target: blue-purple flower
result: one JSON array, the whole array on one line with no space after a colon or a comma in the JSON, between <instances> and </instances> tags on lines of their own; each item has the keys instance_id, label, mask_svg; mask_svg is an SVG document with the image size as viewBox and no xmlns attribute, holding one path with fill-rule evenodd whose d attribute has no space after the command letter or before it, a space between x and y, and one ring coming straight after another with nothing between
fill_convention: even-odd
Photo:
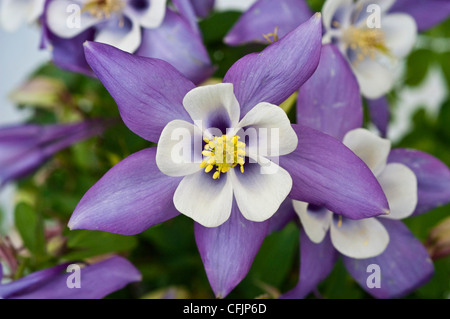
<instances>
[{"instance_id":1,"label":"blue-purple flower","mask_svg":"<svg viewBox=\"0 0 450 319\"><path fill-rule=\"evenodd\" d=\"M304 202L293 201L293 206L301 221L300 252L301 256L299 280L298 285L283 297L290 298L303 298L315 288L331 271L337 259L341 256L347 269L364 290L378 298L394 298L404 296L428 281L433 273L433 264L424 246L408 229L400 220L412 216L426 212L436 207L450 202L450 171L447 166L435 158L420 151L404 149L392 149L389 141L379 137L365 129L358 128L362 122L362 112L357 83L348 65L333 45L326 45L323 49L320 63L315 74L303 86L298 98L297 118L299 122L325 132L340 140L365 162L377 178L388 200L391 214L370 218L351 220L322 207ZM367 270L369 265L378 265L381 271L381 286L377 288L369 287L366 283L368 276ZM353 83L352 87L347 87L346 83ZM323 96L323 92L328 92L327 98ZM342 117L344 121L335 121Z\"/></svg>"},{"instance_id":2,"label":"blue-purple flower","mask_svg":"<svg viewBox=\"0 0 450 319\"><path fill-rule=\"evenodd\" d=\"M85 59L82 44L86 41L93 41L109 44L127 52L142 56L164 59L175 67L187 77L196 83L200 83L210 76L214 70L206 50L202 42L202 38L196 22L191 16L193 9L189 2L177 6L178 12L166 6L166 0L151 1L147 0L47 0L42 20L43 24L43 47L51 49L53 60L60 67L71 71L94 75Z\"/></svg>"},{"instance_id":3,"label":"blue-purple flower","mask_svg":"<svg viewBox=\"0 0 450 319\"><path fill-rule=\"evenodd\" d=\"M450 3L445 0L371 0L327 0L323 6L324 42L336 45L352 66L353 71L357 77L362 93L366 98L372 121L384 137L387 133L387 125L390 119L389 105L384 95L392 89L399 78L401 61L411 50L415 43L417 31L423 31L434 26L450 17ZM239 45L251 42L259 42L266 43L275 41L283 36L308 19L312 14L305 0L282 0L278 1L264 0L258 0L250 9L245 12L225 37L224 42L230 45Z\"/></svg>"},{"instance_id":4,"label":"blue-purple flower","mask_svg":"<svg viewBox=\"0 0 450 319\"><path fill-rule=\"evenodd\" d=\"M128 235L136 234L183 213L194 219L196 242L215 296L224 297L245 277L258 250L268 231L270 217L287 197L320 205L353 219L377 216L388 212L387 200L370 169L352 152L340 142L332 137L303 125L288 125L287 117L277 106L293 94L314 72L319 61L321 46L321 26L320 15L316 15L284 37L261 52L248 55L236 62L229 70L222 84L198 87L164 61L132 55L105 44L89 42L85 45L86 57L90 65L117 103L122 119L133 132L150 141L158 142L158 146L143 150L130 156L112 168L86 193L77 206L69 222L70 229L100 230ZM253 157L254 149L240 134L240 129L277 129L280 138L256 134L256 142L275 138L279 145L277 157ZM189 152L180 154L179 134L201 142L188 144ZM276 174L263 174L260 168L261 161L277 166Z\"/></svg>"},{"instance_id":5,"label":"blue-purple flower","mask_svg":"<svg viewBox=\"0 0 450 319\"><path fill-rule=\"evenodd\" d=\"M66 263L46 269L35 272L17 280L3 284L1 284L2 274L2 268L0 264L0 299L101 299L112 293L121 289L133 282L137 282L141 280L141 274L129 261L122 257L115 256L93 264L87 264L83 263L79 264L79 285L74 287L69 284L71 283L70 277L73 270L68 266L77 264Z\"/></svg>"},{"instance_id":6,"label":"blue-purple flower","mask_svg":"<svg viewBox=\"0 0 450 319\"><path fill-rule=\"evenodd\" d=\"M32 173L58 152L78 142L102 133L111 123L111 121L99 120L87 120L83 122L72 124L39 125L31 124L24 124L0 128L0 187L12 180L22 178Z\"/></svg>"}]
</instances>

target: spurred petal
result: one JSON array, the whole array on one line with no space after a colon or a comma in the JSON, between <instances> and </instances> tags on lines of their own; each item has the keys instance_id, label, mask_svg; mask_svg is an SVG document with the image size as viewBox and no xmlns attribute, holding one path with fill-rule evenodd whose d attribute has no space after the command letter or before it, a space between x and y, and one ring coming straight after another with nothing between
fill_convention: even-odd
<instances>
[{"instance_id":1,"label":"spurred petal","mask_svg":"<svg viewBox=\"0 0 450 319\"><path fill-rule=\"evenodd\" d=\"M397 0L393 6L390 11L393 12L399 12L406 13L412 16L415 20L418 26L419 31L423 31L432 27L449 18L450 14L450 3L446 0Z\"/></svg>"},{"instance_id":2,"label":"spurred petal","mask_svg":"<svg viewBox=\"0 0 450 319\"><path fill-rule=\"evenodd\" d=\"M376 298L400 298L405 296L427 282L431 277L434 271L433 265L426 250L419 240L417 240L404 224L399 221L382 219L384 220L380 220L389 233L390 239L389 245L383 253L377 257L365 259L356 259L344 257L343 259L348 271L364 290ZM380 283L380 287L376 288L371 286L377 282L372 280L370 271L374 272L374 268L370 269L368 265L374 265L379 266Z\"/></svg>"},{"instance_id":3,"label":"spurred petal","mask_svg":"<svg viewBox=\"0 0 450 319\"><path fill-rule=\"evenodd\" d=\"M45 16L46 22L51 32L57 36L63 38L71 38L76 36L102 21L102 19L94 16L87 12L82 12L78 19L79 25L75 24L75 16L80 9L81 1L76 2L69 0L52 0L46 5Z\"/></svg>"},{"instance_id":4,"label":"spurred petal","mask_svg":"<svg viewBox=\"0 0 450 319\"><path fill-rule=\"evenodd\" d=\"M244 218L235 202L234 201L231 215L227 222L216 228L208 228L204 227L199 224L195 223L195 232L196 242L211 286L214 293L217 298L224 298L236 287L247 274L254 259L267 233L268 226L268 222L252 222Z\"/></svg>"},{"instance_id":5,"label":"spurred petal","mask_svg":"<svg viewBox=\"0 0 450 319\"><path fill-rule=\"evenodd\" d=\"M280 165L289 172L293 180L293 187L289 197L293 199L303 201L319 206L324 206L335 213L344 215L349 218L357 219L375 216L389 212L387 200L377 180L365 163L349 149L336 139L328 135L307 127L299 125L292 125L298 136L299 145L293 153L280 157Z\"/></svg>"},{"instance_id":6,"label":"spurred petal","mask_svg":"<svg viewBox=\"0 0 450 319\"><path fill-rule=\"evenodd\" d=\"M367 258L377 256L385 250L390 240L388 233L381 223L377 218L370 218L358 220L352 220L345 218L339 218L334 216L330 229L330 234L331 240L334 246L342 255L354 258Z\"/></svg>"},{"instance_id":7,"label":"spurred petal","mask_svg":"<svg viewBox=\"0 0 450 319\"><path fill-rule=\"evenodd\" d=\"M169 177L161 172L156 165L156 148L150 148L131 155L113 167L86 193L76 207L68 225L72 229L81 229L98 230L127 235L137 234L155 225L177 216L179 212L175 209L172 199L176 188L182 178Z\"/></svg>"},{"instance_id":8,"label":"spurred petal","mask_svg":"<svg viewBox=\"0 0 450 319\"><path fill-rule=\"evenodd\" d=\"M320 244L314 244L302 230L300 233L300 260L299 281L295 288L283 295L282 298L287 299L298 299L306 297L314 288L330 274L339 256L337 252L334 248L330 240L330 236L328 234Z\"/></svg>"},{"instance_id":9,"label":"spurred petal","mask_svg":"<svg viewBox=\"0 0 450 319\"><path fill-rule=\"evenodd\" d=\"M113 257L106 260L81 268L80 273L80 288L69 288L67 283L71 274L70 272L66 272L67 264L38 272L25 277L9 284L0 287L0 295L2 298L21 299L100 299L116 291L121 289L132 282L136 282L141 280L141 275L137 269L127 260L121 257ZM5 295L1 291L5 289L10 291Z\"/></svg>"},{"instance_id":10,"label":"spurred petal","mask_svg":"<svg viewBox=\"0 0 450 319\"><path fill-rule=\"evenodd\" d=\"M253 142L251 138L247 146L250 148L250 154L257 154L266 157L276 157L291 153L297 147L298 141L297 136L291 126L289 118L281 108L272 104L263 102L258 104L247 113L238 124L238 128L242 128L245 134L257 136Z\"/></svg>"},{"instance_id":11,"label":"spurred petal","mask_svg":"<svg viewBox=\"0 0 450 319\"><path fill-rule=\"evenodd\" d=\"M333 217L333 213L325 208L319 207L308 207L312 206L307 203L299 201L293 200L293 206L295 211L300 219L301 223L306 234L311 241L318 244L322 242L329 230Z\"/></svg>"},{"instance_id":12,"label":"spurred petal","mask_svg":"<svg viewBox=\"0 0 450 319\"><path fill-rule=\"evenodd\" d=\"M297 123L302 124L321 131L341 140L348 131L362 126L363 118L362 102L358 83L348 62L334 45L323 45L319 65L312 77L301 87L298 97L297 110Z\"/></svg>"},{"instance_id":13,"label":"spurred petal","mask_svg":"<svg viewBox=\"0 0 450 319\"><path fill-rule=\"evenodd\" d=\"M407 166L413 171L417 178L418 186L418 203L413 215L418 215L424 213L442 205L448 204L450 201L450 170L446 165L436 158L426 153L420 151L407 149L393 149L390 154L388 160L389 163L401 163Z\"/></svg>"},{"instance_id":14,"label":"spurred petal","mask_svg":"<svg viewBox=\"0 0 450 319\"><path fill-rule=\"evenodd\" d=\"M301 24L307 21L313 14L304 0L260 0L255 3L243 14L224 39L224 42L230 45L238 45L250 42L260 42L267 43L267 39L263 36L275 33L280 38L287 34Z\"/></svg>"},{"instance_id":15,"label":"spurred petal","mask_svg":"<svg viewBox=\"0 0 450 319\"><path fill-rule=\"evenodd\" d=\"M375 59L366 58L365 60L352 63L354 73L358 80L362 95L370 99L377 99L389 92L393 87L395 80L395 73L393 72L391 67Z\"/></svg>"},{"instance_id":16,"label":"spurred petal","mask_svg":"<svg viewBox=\"0 0 450 319\"><path fill-rule=\"evenodd\" d=\"M207 173L201 171L184 177L177 188L173 198L174 205L181 213L191 218L198 223L206 227L217 227L227 221L231 214L233 197L233 192L232 183L229 174L224 174L218 179L213 179L213 172Z\"/></svg>"},{"instance_id":17,"label":"spurred petal","mask_svg":"<svg viewBox=\"0 0 450 319\"><path fill-rule=\"evenodd\" d=\"M199 171L202 160L201 154L202 150L203 133L198 127L191 123L180 120L174 120L165 127L158 142L156 157L156 162L159 169L165 174L169 176L184 176L192 174Z\"/></svg>"},{"instance_id":18,"label":"spurred petal","mask_svg":"<svg viewBox=\"0 0 450 319\"><path fill-rule=\"evenodd\" d=\"M342 142L360 158L362 159L367 166L371 169L375 176L377 176L384 170L391 146L391 142L387 139L381 138L366 129L358 128L347 133Z\"/></svg>"},{"instance_id":19,"label":"spurred petal","mask_svg":"<svg viewBox=\"0 0 450 319\"><path fill-rule=\"evenodd\" d=\"M319 62L321 46L321 21L320 14L317 14L284 37L269 46L259 53L250 54L237 61L229 70L224 78L224 82L233 83L235 93L241 107L241 119L252 108L261 102L265 102L278 105L284 101L298 89L314 72Z\"/></svg>"},{"instance_id":20,"label":"spurred petal","mask_svg":"<svg viewBox=\"0 0 450 319\"><path fill-rule=\"evenodd\" d=\"M413 171L404 164L396 163L390 163L385 168L377 177L377 178L385 193L390 207L390 214L381 217L384 217L394 219L402 219L411 215L414 211L416 207L418 199L417 179Z\"/></svg>"},{"instance_id":21,"label":"spurred petal","mask_svg":"<svg viewBox=\"0 0 450 319\"><path fill-rule=\"evenodd\" d=\"M232 180L234 195L239 208L244 217L252 221L259 222L267 220L277 211L281 204L286 198L290 191L292 186L292 180L288 172L271 161L270 167L263 168L260 164L252 163L247 163L244 167L245 170L243 174L236 169L232 169L229 173Z\"/></svg>"},{"instance_id":22,"label":"spurred petal","mask_svg":"<svg viewBox=\"0 0 450 319\"><path fill-rule=\"evenodd\" d=\"M154 142L158 141L161 132L168 122L177 119L190 121L190 118L183 106L182 101L187 92L194 88L194 84L187 79L172 66L168 63L159 59L145 58L127 53L108 45L94 42L87 42L84 47L87 61L103 84L115 100L125 124L135 133L146 139Z\"/></svg>"},{"instance_id":23,"label":"spurred petal","mask_svg":"<svg viewBox=\"0 0 450 319\"><path fill-rule=\"evenodd\" d=\"M411 51L416 43L417 35L417 26L415 20L410 16L406 14L397 13L395 14L390 14L383 18L382 23L382 29L385 35L385 44L390 53L391 54L398 58L402 58L408 55Z\"/></svg>"},{"instance_id":24,"label":"spurred petal","mask_svg":"<svg viewBox=\"0 0 450 319\"><path fill-rule=\"evenodd\" d=\"M98 28L94 40L97 42L107 44L115 47L126 52L133 53L137 50L141 43L141 27L137 21L128 19L129 18L123 18L123 21L112 21L101 28Z\"/></svg>"},{"instance_id":25,"label":"spurred petal","mask_svg":"<svg viewBox=\"0 0 450 319\"><path fill-rule=\"evenodd\" d=\"M129 1L124 11L126 15L135 20L140 25L145 28L155 28L159 27L164 19L165 14L166 10L166 4L167 0L153 0L149 1L145 0L146 1Z\"/></svg>"},{"instance_id":26,"label":"spurred petal","mask_svg":"<svg viewBox=\"0 0 450 319\"><path fill-rule=\"evenodd\" d=\"M198 87L187 93L183 100L183 104L191 118L195 122L200 122L204 129L211 128L219 128L214 126L214 122L218 121L226 123L226 128L231 128L236 127L240 116L240 111L239 104L233 92L233 85L228 83L219 83L221 84L202 86Z\"/></svg>"},{"instance_id":27,"label":"spurred petal","mask_svg":"<svg viewBox=\"0 0 450 319\"><path fill-rule=\"evenodd\" d=\"M142 44L135 54L142 56L147 56L164 60L168 62L194 83L199 84L211 76L215 69L212 65L207 51L203 43L201 35L190 27L184 18L168 9L165 18L162 24L157 29L143 29Z\"/></svg>"}]
</instances>

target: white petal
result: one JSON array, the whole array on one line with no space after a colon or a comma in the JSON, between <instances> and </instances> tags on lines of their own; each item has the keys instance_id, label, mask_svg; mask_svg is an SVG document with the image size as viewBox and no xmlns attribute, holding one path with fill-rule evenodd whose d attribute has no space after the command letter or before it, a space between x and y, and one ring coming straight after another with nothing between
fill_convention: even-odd
<instances>
[{"instance_id":1,"label":"white petal","mask_svg":"<svg viewBox=\"0 0 450 319\"><path fill-rule=\"evenodd\" d=\"M0 11L0 20L3 28L7 31L12 32L18 29L24 22L28 20L28 13L30 1L28 0L3 0L0 4L1 4Z\"/></svg>"},{"instance_id":2,"label":"white petal","mask_svg":"<svg viewBox=\"0 0 450 319\"><path fill-rule=\"evenodd\" d=\"M181 120L175 120L168 123L163 130L158 143L156 157L156 162L159 169L165 174L169 176L186 176L197 172L201 170L200 165L202 161L201 153L203 148L202 145L202 134L201 130L192 124Z\"/></svg>"},{"instance_id":3,"label":"white petal","mask_svg":"<svg viewBox=\"0 0 450 319\"><path fill-rule=\"evenodd\" d=\"M346 26L350 21L350 17L353 5L353 0L327 0L324 4L322 10L322 15L323 23L325 30L332 29L332 22L335 21L337 15L341 16L340 17L338 22L341 24L340 27Z\"/></svg>"},{"instance_id":4,"label":"white petal","mask_svg":"<svg viewBox=\"0 0 450 319\"><path fill-rule=\"evenodd\" d=\"M127 16L132 17L143 27L148 28L156 28L160 26L164 19L166 10L166 4L167 0L144 0L148 2L148 7L141 9L137 8L133 5L133 1L129 1L125 7L124 12Z\"/></svg>"},{"instance_id":5,"label":"white petal","mask_svg":"<svg viewBox=\"0 0 450 319\"><path fill-rule=\"evenodd\" d=\"M139 47L141 43L141 28L137 22L133 20L129 20L124 17L124 20L120 21L116 21L116 24L111 22L106 26L99 30L95 37L95 41L111 45L121 50L125 51L129 53L134 53ZM125 25L121 25L122 22Z\"/></svg>"},{"instance_id":6,"label":"white petal","mask_svg":"<svg viewBox=\"0 0 450 319\"><path fill-rule=\"evenodd\" d=\"M389 50L390 54L398 58L402 58L406 56L410 53L414 46L416 42L417 36L417 25L414 19L410 16L406 14L391 14L383 17L382 21L382 29L385 35L385 41L386 46Z\"/></svg>"},{"instance_id":7,"label":"white petal","mask_svg":"<svg viewBox=\"0 0 450 319\"><path fill-rule=\"evenodd\" d=\"M395 74L395 67L394 67L388 63L382 63L388 58L379 56L375 59L367 58L362 61L357 60L351 62L352 68L360 86L362 95L370 99L376 99L388 93L393 87L396 80Z\"/></svg>"},{"instance_id":8,"label":"white petal","mask_svg":"<svg viewBox=\"0 0 450 319\"><path fill-rule=\"evenodd\" d=\"M252 156L255 154L266 157L275 157L288 154L294 151L298 144L298 137L292 127L289 119L284 111L278 106L268 103L263 102L258 104L250 110L238 124L238 128L245 128L244 134L249 137L246 138L247 144L251 148ZM257 135L257 142L254 140Z\"/></svg>"},{"instance_id":9,"label":"white petal","mask_svg":"<svg viewBox=\"0 0 450 319\"><path fill-rule=\"evenodd\" d=\"M359 259L375 257L383 252L389 243L389 234L385 228L376 218L372 218L357 220L352 220L343 218L341 223L335 216L331 225L330 232L332 242L334 247L341 253L346 256Z\"/></svg>"},{"instance_id":10,"label":"white petal","mask_svg":"<svg viewBox=\"0 0 450 319\"><path fill-rule=\"evenodd\" d=\"M390 141L388 139L384 139L365 129L359 128L348 132L344 137L343 144L353 151L357 156L363 160L376 176L381 173L386 166L386 162L390 151L391 145Z\"/></svg>"},{"instance_id":11,"label":"white petal","mask_svg":"<svg viewBox=\"0 0 450 319\"><path fill-rule=\"evenodd\" d=\"M175 192L173 200L176 208L181 213L191 218L195 221L206 227L215 227L219 226L230 218L233 199L233 191L231 181L226 174L222 175L219 180L214 180L211 175L202 171L183 178Z\"/></svg>"},{"instance_id":12,"label":"white petal","mask_svg":"<svg viewBox=\"0 0 450 319\"><path fill-rule=\"evenodd\" d=\"M274 163L269 166L262 167L259 163L248 163L244 165L245 172L241 173L238 168L233 169L228 172L232 180L233 189L237 204L241 212L246 219L257 222L265 221L274 214L290 192L292 187L292 179L288 172Z\"/></svg>"},{"instance_id":13,"label":"white petal","mask_svg":"<svg viewBox=\"0 0 450 319\"><path fill-rule=\"evenodd\" d=\"M52 33L62 38L71 38L81 33L87 29L93 26L101 21L101 19L95 18L90 14L86 12L82 13L81 12L82 5L80 1L60 0L56 0L50 2L47 8L46 14L48 27Z\"/></svg>"},{"instance_id":14,"label":"white petal","mask_svg":"<svg viewBox=\"0 0 450 319\"><path fill-rule=\"evenodd\" d=\"M234 94L232 83L218 83L220 84L201 86L196 88L187 93L182 103L195 124L196 122L203 123L197 126L201 126L205 129L212 127L215 128L213 121L219 118L228 123L226 128L234 128L238 123L240 115L240 106Z\"/></svg>"},{"instance_id":15,"label":"white petal","mask_svg":"<svg viewBox=\"0 0 450 319\"><path fill-rule=\"evenodd\" d=\"M308 203L299 201L293 200L293 206L295 211L299 217L302 225L305 232L311 241L318 244L322 242L330 226L332 219L333 213L325 208L318 210L312 211L308 210Z\"/></svg>"},{"instance_id":16,"label":"white petal","mask_svg":"<svg viewBox=\"0 0 450 319\"><path fill-rule=\"evenodd\" d=\"M360 0L355 4L355 8L361 8L372 4L380 6L381 10L382 13L387 12L392 6L395 2L397 0Z\"/></svg>"},{"instance_id":17,"label":"white petal","mask_svg":"<svg viewBox=\"0 0 450 319\"><path fill-rule=\"evenodd\" d=\"M398 163L389 163L377 178L387 198L390 209L390 214L381 216L382 217L394 219L402 219L411 215L414 211L416 207L418 199L417 178L413 171L405 165Z\"/></svg>"},{"instance_id":18,"label":"white petal","mask_svg":"<svg viewBox=\"0 0 450 319\"><path fill-rule=\"evenodd\" d=\"M44 8L45 0L32 0L28 17L28 23L34 22L36 20L42 15Z\"/></svg>"}]
</instances>

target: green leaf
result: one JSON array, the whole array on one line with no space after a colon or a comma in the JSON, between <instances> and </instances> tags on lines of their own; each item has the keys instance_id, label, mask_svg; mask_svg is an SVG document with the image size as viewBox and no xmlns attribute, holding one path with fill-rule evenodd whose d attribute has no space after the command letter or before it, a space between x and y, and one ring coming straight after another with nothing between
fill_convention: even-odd
<instances>
[{"instance_id":1,"label":"green leaf","mask_svg":"<svg viewBox=\"0 0 450 319\"><path fill-rule=\"evenodd\" d=\"M75 230L67 233L68 240L67 242L67 246L71 251L63 257L67 260L79 260L109 253L117 253L132 250L137 244L136 237L120 235L101 231Z\"/></svg>"},{"instance_id":2,"label":"green leaf","mask_svg":"<svg viewBox=\"0 0 450 319\"><path fill-rule=\"evenodd\" d=\"M37 256L41 256L45 255L45 241L43 224L39 217L31 206L25 203L20 203L16 206L15 213L15 224L18 231L25 245L31 252Z\"/></svg>"},{"instance_id":3,"label":"green leaf","mask_svg":"<svg viewBox=\"0 0 450 319\"><path fill-rule=\"evenodd\" d=\"M436 59L436 56L434 52L426 49L419 49L411 53L407 59L407 68L405 78L405 83L410 86L417 86L422 83L426 76L428 72L429 68Z\"/></svg>"}]
</instances>

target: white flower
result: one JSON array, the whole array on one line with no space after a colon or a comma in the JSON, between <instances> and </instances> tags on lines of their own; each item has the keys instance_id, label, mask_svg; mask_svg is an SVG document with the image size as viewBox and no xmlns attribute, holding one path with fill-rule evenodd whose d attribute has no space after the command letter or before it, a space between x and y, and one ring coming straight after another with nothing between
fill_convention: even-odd
<instances>
[{"instance_id":1,"label":"white flower","mask_svg":"<svg viewBox=\"0 0 450 319\"><path fill-rule=\"evenodd\" d=\"M379 98L390 91L394 85L399 64L399 60L409 54L415 44L417 35L417 26L415 21L411 16L401 13L388 13L395 0L360 0L355 3L351 0L327 0L322 11L325 31L324 38L325 43L331 42L337 45L342 53L348 59L357 78L363 95L368 98L373 99Z\"/></svg>"},{"instance_id":2,"label":"white flower","mask_svg":"<svg viewBox=\"0 0 450 319\"><path fill-rule=\"evenodd\" d=\"M62 38L72 38L92 27L96 27L95 41L108 44L127 52L132 53L141 45L141 28L157 28L164 21L166 6L166 0L52 0L49 4L47 9L46 16L48 26L51 32Z\"/></svg>"},{"instance_id":3,"label":"white flower","mask_svg":"<svg viewBox=\"0 0 450 319\"><path fill-rule=\"evenodd\" d=\"M365 162L377 178L388 200L390 208L390 214L372 218L357 220L351 220L335 214L325 208L313 207L304 202L293 201L294 208L300 219L306 234L313 243L321 243L328 230L334 247L341 253L346 256L360 259L374 257L382 253L389 243L389 234L377 218L403 219L411 215L414 211L418 201L417 184L417 178L411 169L401 163L386 163L391 147L389 140L383 139L364 129L357 129L348 132L344 138L343 143L348 147Z\"/></svg>"},{"instance_id":4,"label":"white flower","mask_svg":"<svg viewBox=\"0 0 450 319\"><path fill-rule=\"evenodd\" d=\"M281 156L293 152L297 147L298 139L285 112L278 106L264 102L258 104L240 119L240 107L233 91L233 85L228 83L193 88L184 98L183 104L194 124L181 120L175 120L167 124L161 134L158 144L156 162L160 170L165 174L170 176L183 177L174 195L174 204L179 211L206 227L217 227L229 218L234 200L245 218L252 221L259 222L266 220L274 214L292 189L292 179L288 172L275 163L276 156ZM184 137L184 144L180 142L179 136ZM267 146L266 152L262 151ZM180 148L184 151L181 155Z\"/></svg>"},{"instance_id":5,"label":"white flower","mask_svg":"<svg viewBox=\"0 0 450 319\"><path fill-rule=\"evenodd\" d=\"M0 21L3 28L7 31L11 32L16 30L24 23L30 24L36 21L42 13L44 8L44 4L45 0L0 0Z\"/></svg>"}]
</instances>

